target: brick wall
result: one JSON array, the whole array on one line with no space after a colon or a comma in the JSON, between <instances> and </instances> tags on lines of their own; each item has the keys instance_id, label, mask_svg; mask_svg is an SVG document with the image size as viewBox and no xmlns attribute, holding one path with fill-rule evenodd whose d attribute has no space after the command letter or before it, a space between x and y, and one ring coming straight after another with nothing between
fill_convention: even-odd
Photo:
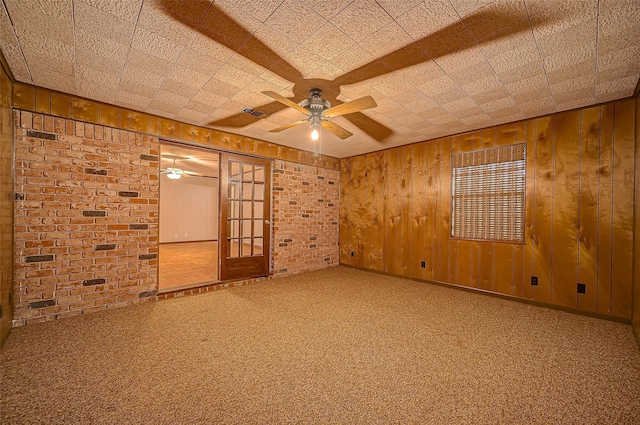
<instances>
[{"instance_id":1,"label":"brick wall","mask_svg":"<svg viewBox=\"0 0 640 425\"><path fill-rule=\"evenodd\" d=\"M15 209L14 326L107 309L139 302L154 294L157 286L158 162L159 143L157 137L45 115L17 111L14 116L15 130Z\"/></svg>"},{"instance_id":2,"label":"brick wall","mask_svg":"<svg viewBox=\"0 0 640 425\"><path fill-rule=\"evenodd\" d=\"M157 296L158 196L158 138L154 136L25 111L16 111L14 116L15 132L15 212L14 326L45 321L163 298ZM273 177L273 242L272 261L275 276L338 265L339 171L291 162L275 160ZM201 293L199 289L183 291L179 295ZM225 283L217 286L226 287L244 283L237 282L232 285Z\"/></svg>"},{"instance_id":3,"label":"brick wall","mask_svg":"<svg viewBox=\"0 0 640 425\"><path fill-rule=\"evenodd\" d=\"M275 274L294 273L322 268L339 264L339 171L277 160L274 164L273 177L273 243L274 247L273 268Z\"/></svg>"}]
</instances>

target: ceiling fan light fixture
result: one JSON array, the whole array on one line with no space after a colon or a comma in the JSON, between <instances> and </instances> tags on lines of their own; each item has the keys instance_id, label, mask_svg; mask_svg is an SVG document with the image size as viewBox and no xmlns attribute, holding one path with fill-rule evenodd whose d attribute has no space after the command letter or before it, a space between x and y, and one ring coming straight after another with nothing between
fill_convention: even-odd
<instances>
[{"instance_id":1,"label":"ceiling fan light fixture","mask_svg":"<svg viewBox=\"0 0 640 425\"><path fill-rule=\"evenodd\" d=\"M317 129L317 128L314 127L311 133L311 138L313 141L317 141L319 138L319 133Z\"/></svg>"},{"instance_id":2,"label":"ceiling fan light fixture","mask_svg":"<svg viewBox=\"0 0 640 425\"><path fill-rule=\"evenodd\" d=\"M167 176L169 179L176 180L181 178L182 177L181 174L176 173L172 172L170 173L168 173Z\"/></svg>"}]
</instances>

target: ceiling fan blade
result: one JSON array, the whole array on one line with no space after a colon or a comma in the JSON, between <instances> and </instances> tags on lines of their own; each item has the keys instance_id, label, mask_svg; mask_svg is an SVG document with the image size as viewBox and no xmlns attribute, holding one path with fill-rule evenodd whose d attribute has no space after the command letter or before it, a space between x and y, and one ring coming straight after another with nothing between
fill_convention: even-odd
<instances>
[{"instance_id":1,"label":"ceiling fan blade","mask_svg":"<svg viewBox=\"0 0 640 425\"><path fill-rule=\"evenodd\" d=\"M330 118L348 114L376 107L377 105L374 99L370 96L367 96L348 102L338 105L329 109L324 112L323 117Z\"/></svg>"},{"instance_id":2,"label":"ceiling fan blade","mask_svg":"<svg viewBox=\"0 0 640 425\"><path fill-rule=\"evenodd\" d=\"M291 128L300 124L306 123L309 121L307 120L301 120L273 129L268 132L280 132L287 129Z\"/></svg>"},{"instance_id":3,"label":"ceiling fan blade","mask_svg":"<svg viewBox=\"0 0 640 425\"><path fill-rule=\"evenodd\" d=\"M292 101L286 98L275 92L271 91L263 91L262 93L270 97L275 100L284 104L308 116L309 115L309 111Z\"/></svg>"},{"instance_id":4,"label":"ceiling fan blade","mask_svg":"<svg viewBox=\"0 0 640 425\"><path fill-rule=\"evenodd\" d=\"M340 126L330 121L322 121L321 126L329 131L338 137L343 140L353 135L352 133Z\"/></svg>"},{"instance_id":5,"label":"ceiling fan blade","mask_svg":"<svg viewBox=\"0 0 640 425\"><path fill-rule=\"evenodd\" d=\"M189 157L185 156L177 155L166 153L165 154L161 154L161 157L175 160L179 160L190 159Z\"/></svg>"},{"instance_id":6,"label":"ceiling fan blade","mask_svg":"<svg viewBox=\"0 0 640 425\"><path fill-rule=\"evenodd\" d=\"M196 176L201 177L204 175L201 173L192 171L182 170L182 174L184 175L191 176Z\"/></svg>"}]
</instances>

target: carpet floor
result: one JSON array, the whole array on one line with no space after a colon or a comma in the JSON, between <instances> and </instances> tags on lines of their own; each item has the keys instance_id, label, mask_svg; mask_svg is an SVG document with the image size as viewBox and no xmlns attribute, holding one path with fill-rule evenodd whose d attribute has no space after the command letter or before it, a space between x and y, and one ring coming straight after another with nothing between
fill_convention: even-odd
<instances>
[{"instance_id":1,"label":"carpet floor","mask_svg":"<svg viewBox=\"0 0 640 425\"><path fill-rule=\"evenodd\" d=\"M3 424L546 424L640 424L640 353L630 326L438 286L341 267L336 267L216 292L146 304L14 329L0 353L0 418Z\"/></svg>"}]
</instances>

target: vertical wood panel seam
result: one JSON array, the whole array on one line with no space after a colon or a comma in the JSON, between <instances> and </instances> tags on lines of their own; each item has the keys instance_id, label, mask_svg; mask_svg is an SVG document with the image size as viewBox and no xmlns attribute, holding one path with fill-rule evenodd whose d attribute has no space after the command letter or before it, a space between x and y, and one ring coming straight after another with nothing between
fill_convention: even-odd
<instances>
[{"instance_id":1,"label":"vertical wood panel seam","mask_svg":"<svg viewBox=\"0 0 640 425\"><path fill-rule=\"evenodd\" d=\"M602 113L602 106L598 107L599 115L598 144L597 189L597 205L596 207L598 212L596 225L597 229L596 244L596 272L596 300L595 311L599 313L599 291L600 281L599 268L600 258L599 254L600 248L600 224L601 220L600 207L600 194L601 186L600 188L601 166L601 149L603 120Z\"/></svg>"},{"instance_id":2,"label":"vertical wood panel seam","mask_svg":"<svg viewBox=\"0 0 640 425\"><path fill-rule=\"evenodd\" d=\"M577 232L576 236L577 240L577 250L576 273L577 278L576 287L574 287L575 293L575 302L576 308L579 308L579 302L580 298L577 292L577 282L581 282L580 273L580 263L582 223L581 220L581 179L583 171L582 168L583 140L584 137L583 132L583 118L584 110L581 110L579 116L579 132L578 171L577 204L577 210L576 214L577 220Z\"/></svg>"},{"instance_id":3,"label":"vertical wood panel seam","mask_svg":"<svg viewBox=\"0 0 640 425\"><path fill-rule=\"evenodd\" d=\"M532 213L532 231L531 229L532 236L536 235L535 207L536 203L536 196L537 168L537 120L534 119L533 122L534 129L533 140L534 147L533 176L533 197L531 209ZM532 246L531 265L531 269L532 273L535 273L535 247L536 246ZM536 286L531 286L531 282L529 280L529 284L531 287L531 299L535 299ZM535 239L531 237L530 244L535 245Z\"/></svg>"},{"instance_id":4,"label":"vertical wood panel seam","mask_svg":"<svg viewBox=\"0 0 640 425\"><path fill-rule=\"evenodd\" d=\"M551 230L549 252L549 272L550 294L550 303L553 304L553 256L554 234L554 224L555 216L554 212L555 192L555 184L551 184ZM552 181L555 182L556 176L555 170L556 150L557 122L556 116L554 116L552 120L552 145L551 149L552 157Z\"/></svg>"},{"instance_id":5,"label":"vertical wood panel seam","mask_svg":"<svg viewBox=\"0 0 640 425\"><path fill-rule=\"evenodd\" d=\"M617 109L614 102L613 110L611 140L611 182L612 186L611 191L611 212L610 235L610 253L609 258L611 259L609 267L610 267L609 304L608 314L611 314L613 310L613 284L614 286L613 277L613 248L615 240L614 238L615 216L614 212L615 186L615 181L614 177L615 171L615 138L616 128L615 124L616 120L616 113Z\"/></svg>"}]
</instances>

